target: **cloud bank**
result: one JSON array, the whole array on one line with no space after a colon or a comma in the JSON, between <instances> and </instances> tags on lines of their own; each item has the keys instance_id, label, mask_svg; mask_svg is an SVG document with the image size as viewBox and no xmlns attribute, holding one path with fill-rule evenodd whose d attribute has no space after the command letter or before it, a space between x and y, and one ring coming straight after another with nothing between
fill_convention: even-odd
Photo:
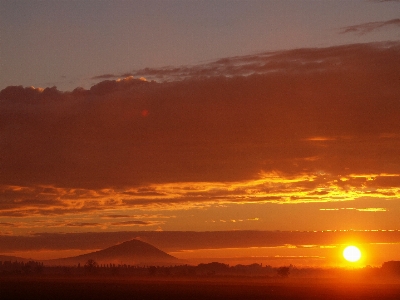
<instances>
[{"instance_id":1,"label":"cloud bank","mask_svg":"<svg viewBox=\"0 0 400 300\"><path fill-rule=\"evenodd\" d=\"M78 88L70 92L60 92L55 87L43 89L30 87L12 86L0 91L0 216L51 215L86 213L116 208L169 206L182 209L186 206L219 202L274 201L288 202L345 200L368 196L396 199L400 192L400 118L400 87L399 83L400 43L391 42L272 52L224 59L198 66L141 70L124 79L102 81L88 90ZM122 226L151 224L146 220L114 222ZM101 79L112 79L114 74L96 76ZM97 221L81 222L87 226L96 226ZM149 80L134 78L144 76Z\"/></svg>"},{"instance_id":2,"label":"cloud bank","mask_svg":"<svg viewBox=\"0 0 400 300\"><path fill-rule=\"evenodd\" d=\"M0 236L0 252L9 253L16 251L43 250L84 250L103 249L134 238L147 242L166 251L173 251L203 249L262 247L276 247L288 245L299 247L306 245L317 247L327 245L337 245L349 240L360 243L400 243L400 231L394 230L392 231L327 231L323 232L303 231L225 231L203 232L171 231L162 232L150 231L144 231L130 232L126 231L114 232L96 232L74 233L41 233L30 236Z\"/></svg>"}]
</instances>

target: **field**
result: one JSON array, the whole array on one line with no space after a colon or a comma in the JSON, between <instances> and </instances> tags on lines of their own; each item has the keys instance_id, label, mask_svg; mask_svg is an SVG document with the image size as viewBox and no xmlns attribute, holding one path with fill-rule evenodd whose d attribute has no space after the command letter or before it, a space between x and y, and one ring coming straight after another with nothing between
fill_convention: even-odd
<instances>
[{"instance_id":1,"label":"field","mask_svg":"<svg viewBox=\"0 0 400 300\"><path fill-rule=\"evenodd\" d=\"M174 278L115 278L93 277L39 277L17 276L0 277L0 300L13 299L95 299L191 299L296 299L377 299L382 300L387 299L400 300L400 281L372 282L333 279L300 279L296 278L278 279L258 279L200 278L186 279Z\"/></svg>"}]
</instances>

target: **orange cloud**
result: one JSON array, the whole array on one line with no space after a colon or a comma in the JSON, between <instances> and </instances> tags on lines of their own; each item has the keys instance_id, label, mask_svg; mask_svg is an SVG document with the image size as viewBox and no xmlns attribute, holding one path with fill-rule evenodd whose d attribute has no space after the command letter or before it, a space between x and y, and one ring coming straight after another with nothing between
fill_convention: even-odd
<instances>
[{"instance_id":1,"label":"orange cloud","mask_svg":"<svg viewBox=\"0 0 400 300\"><path fill-rule=\"evenodd\" d=\"M157 225L162 224L162 222L158 223L159 222L151 222L139 221L133 220L131 221L124 221L111 223L112 226L137 226L135 225L143 226L147 226L151 224L152 225Z\"/></svg>"},{"instance_id":2,"label":"orange cloud","mask_svg":"<svg viewBox=\"0 0 400 300\"><path fill-rule=\"evenodd\" d=\"M306 140L311 141L332 141L337 139L330 137L308 137L310 138L306 138Z\"/></svg>"},{"instance_id":3,"label":"orange cloud","mask_svg":"<svg viewBox=\"0 0 400 300\"><path fill-rule=\"evenodd\" d=\"M400 42L390 42L271 52L223 59L199 66L140 70L120 80L106 80L98 83L88 90L78 88L71 92L61 92L54 88L39 89L10 86L0 92L0 215L7 218L3 224L15 224L15 217L53 217L78 215L80 219L64 219L62 224L80 224L84 226L112 226L102 215L135 215L139 209L172 211L207 207L215 204L272 202L281 204L342 201L371 197L382 199L397 199L400 195L400 136L398 68L393 67L400 64ZM136 220L153 224L162 222L162 217L153 220L143 219ZM114 78L112 74L105 74L96 79ZM150 81L131 77L147 76ZM169 82L155 82L155 78Z\"/></svg>"},{"instance_id":4,"label":"orange cloud","mask_svg":"<svg viewBox=\"0 0 400 300\"><path fill-rule=\"evenodd\" d=\"M182 210L206 207L216 204L238 203L237 204L269 202L287 204L322 202L348 201L368 197L387 199L397 199L400 194L398 179L400 176L395 174L350 174L344 178L339 175L327 174L303 174L288 176L284 174L263 172L259 175L259 179L231 182L186 182L151 184L132 188L120 189L104 189L100 190L53 188L49 186L33 188L8 186L1 187L2 195L7 195L7 201L0 202L0 215L10 217L41 216L39 215L58 216L84 215L95 213L102 213L100 218L105 219L126 218L133 217L141 219L157 218L155 219L171 218L171 216L145 214L137 215L134 211L138 209L153 210ZM125 214L118 214L117 211L124 211ZM33 194L36 200L31 200Z\"/></svg>"}]
</instances>

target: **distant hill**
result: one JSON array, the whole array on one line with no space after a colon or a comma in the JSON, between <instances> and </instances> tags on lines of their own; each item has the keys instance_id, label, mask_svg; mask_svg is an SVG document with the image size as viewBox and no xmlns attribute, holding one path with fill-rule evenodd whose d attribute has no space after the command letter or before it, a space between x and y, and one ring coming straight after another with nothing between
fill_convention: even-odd
<instances>
[{"instance_id":1,"label":"distant hill","mask_svg":"<svg viewBox=\"0 0 400 300\"><path fill-rule=\"evenodd\" d=\"M35 259L30 259L24 258L13 256L0 255L0 262L10 261L13 262L17 261L20 262L25 262L32 261Z\"/></svg>"},{"instance_id":2,"label":"distant hill","mask_svg":"<svg viewBox=\"0 0 400 300\"><path fill-rule=\"evenodd\" d=\"M2 255L0 255L0 261L3 262L8 261L15 262L13 261L26 262L34 259L29 259L16 256Z\"/></svg>"},{"instance_id":3,"label":"distant hill","mask_svg":"<svg viewBox=\"0 0 400 300\"><path fill-rule=\"evenodd\" d=\"M184 264L185 263L181 260L172 256L149 244L135 239L101 250L73 257L43 261L45 265L76 265L80 264L82 266L90 259L94 260L99 264L115 264L144 265L153 265L164 266Z\"/></svg>"}]
</instances>

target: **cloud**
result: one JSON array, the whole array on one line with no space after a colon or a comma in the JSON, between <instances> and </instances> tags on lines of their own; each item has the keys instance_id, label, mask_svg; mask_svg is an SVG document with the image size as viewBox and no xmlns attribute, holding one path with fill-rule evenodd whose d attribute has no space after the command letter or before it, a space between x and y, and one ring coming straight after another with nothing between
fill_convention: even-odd
<instances>
[{"instance_id":1,"label":"cloud","mask_svg":"<svg viewBox=\"0 0 400 300\"><path fill-rule=\"evenodd\" d=\"M132 216L128 215L119 215L115 214L117 215L106 215L102 216L102 218L107 219L111 219L124 218L128 218Z\"/></svg>"},{"instance_id":2,"label":"cloud","mask_svg":"<svg viewBox=\"0 0 400 300\"><path fill-rule=\"evenodd\" d=\"M277 203L291 204L298 203L348 201L368 197L373 197L377 199L396 199L400 196L399 187L399 174L350 174L345 177L337 175L323 173L307 174L292 176L275 173L261 173L258 179L234 182L185 182L152 184L146 186L147 193L143 193L143 187L125 189L87 190L72 191L68 189L59 188L47 189L47 194L43 194L40 189L17 189L13 187L3 187L4 200L0 202L0 216L7 217L38 217L45 216L52 217L63 216L68 219L74 216L93 214L101 214L103 228L125 224L116 222L111 224L106 220L119 218L154 219L154 221L145 221L149 226L164 223L163 219L173 218L176 216L156 214L137 214L136 210L151 211L161 210L168 211L194 209L226 204ZM38 224L35 228L54 226L49 224ZM59 198L52 201L48 201L49 194ZM84 221L76 220L68 223L76 224ZM31 201L32 195L36 197L35 201ZM124 211L126 214L112 213ZM128 220L125 225L132 221Z\"/></svg>"},{"instance_id":3,"label":"cloud","mask_svg":"<svg viewBox=\"0 0 400 300\"><path fill-rule=\"evenodd\" d=\"M114 232L93 232L71 233L42 233L29 236L20 236L0 235L0 253L6 253L14 251L57 250L82 250L103 249L130 239L136 238L149 243L166 251L176 251L202 249L210 249L256 247L281 247L289 245L296 246L309 245L328 246L341 244L346 240L358 241L364 243L400 243L400 231L396 230L378 231L296 231L215 231L201 232L179 231L142 231L130 232L126 231Z\"/></svg>"},{"instance_id":4,"label":"cloud","mask_svg":"<svg viewBox=\"0 0 400 300\"><path fill-rule=\"evenodd\" d=\"M399 27L400 25L400 19L390 19L392 20L373 22L363 23L361 24L344 27L342 29L340 33L342 34L351 33L355 33L361 35L369 33L373 31L388 27Z\"/></svg>"},{"instance_id":5,"label":"cloud","mask_svg":"<svg viewBox=\"0 0 400 300\"><path fill-rule=\"evenodd\" d=\"M159 225L161 223L153 222L148 222L142 221L135 220L131 221L124 221L111 223L112 226L133 226L137 225L142 226L146 226L151 225L151 226L155 225Z\"/></svg>"},{"instance_id":6,"label":"cloud","mask_svg":"<svg viewBox=\"0 0 400 300\"><path fill-rule=\"evenodd\" d=\"M351 208L347 207L349 208L322 208L319 210L324 211L336 211L347 210L351 210L363 212L385 212L388 210L385 208L371 208L373 207L365 208Z\"/></svg>"},{"instance_id":7,"label":"cloud","mask_svg":"<svg viewBox=\"0 0 400 300\"><path fill-rule=\"evenodd\" d=\"M280 203L321 202L352 200L362 197L379 197L392 199L399 197L400 139L398 68L392 67L400 64L400 43L390 42L272 52L223 59L200 66L140 70L133 75L158 77L159 81L145 81L131 76L124 79L101 81L88 90L80 88L70 92L60 92L56 88L8 87L0 92L0 215L9 217L79 215L94 213L116 215L117 210L135 216L134 209L189 209L219 203L275 202ZM84 220L70 223L101 223Z\"/></svg>"},{"instance_id":8,"label":"cloud","mask_svg":"<svg viewBox=\"0 0 400 300\"><path fill-rule=\"evenodd\" d=\"M368 212L383 212L388 211L384 208L361 208L356 210L359 210L357 211Z\"/></svg>"},{"instance_id":9,"label":"cloud","mask_svg":"<svg viewBox=\"0 0 400 300\"><path fill-rule=\"evenodd\" d=\"M85 222L81 222L77 223L68 223L63 226L74 227L97 227L101 225L99 223Z\"/></svg>"},{"instance_id":10,"label":"cloud","mask_svg":"<svg viewBox=\"0 0 400 300\"><path fill-rule=\"evenodd\" d=\"M355 61L352 60L357 57L357 53L362 53L362 57L369 56L373 59L380 59L372 53L378 48L385 47L397 47L395 42L387 42L385 43L358 44L323 48L298 49L283 51L256 53L252 55L240 56L221 59L203 65L155 68L146 68L132 72L132 76L141 76L158 81L172 81L188 79L204 79L212 77L216 78L222 76L230 78L234 76L246 76L254 74L263 74L272 76L280 74L289 74L296 75L337 70L342 70L346 66L354 66Z\"/></svg>"},{"instance_id":11,"label":"cloud","mask_svg":"<svg viewBox=\"0 0 400 300\"><path fill-rule=\"evenodd\" d=\"M169 218L173 218L176 216L168 216L157 214L150 214L132 215L128 215L112 214L108 214L110 215L105 215L100 218L106 219L110 219L129 218L134 218L132 217L143 219L162 219Z\"/></svg>"},{"instance_id":12,"label":"cloud","mask_svg":"<svg viewBox=\"0 0 400 300\"><path fill-rule=\"evenodd\" d=\"M121 78L123 78L122 80L129 78L129 79L133 79L134 74L129 72L125 73L123 73L119 75L113 74L104 74L91 77L90 79L94 81L105 80L111 80L113 79L117 81L121 81ZM143 77L139 79L144 79Z\"/></svg>"}]
</instances>

